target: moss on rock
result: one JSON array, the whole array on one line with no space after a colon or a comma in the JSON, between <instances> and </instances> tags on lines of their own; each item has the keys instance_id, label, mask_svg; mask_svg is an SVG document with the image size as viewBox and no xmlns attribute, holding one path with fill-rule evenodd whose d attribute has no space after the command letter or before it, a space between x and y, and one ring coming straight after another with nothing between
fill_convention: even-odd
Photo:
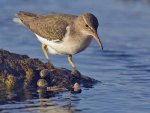
<instances>
[{"instance_id":1,"label":"moss on rock","mask_svg":"<svg viewBox=\"0 0 150 113\"><path fill-rule=\"evenodd\" d=\"M8 51L0 49L0 87L4 85L6 85L6 88L11 89L27 87L33 87L37 88L38 87L37 84L38 80L44 79L42 80L46 82L47 82L47 86L48 86L50 90L61 89L65 88L68 89L73 86L73 84L77 82L77 83L81 84L86 87L88 87L88 85L92 85L96 83L97 81L91 78L81 75L81 73L77 71L74 73L71 71L67 69L60 69L56 68L53 71L49 69L47 64L44 63L37 59L32 59L25 55L21 55L13 53L8 52Z\"/></svg>"}]
</instances>

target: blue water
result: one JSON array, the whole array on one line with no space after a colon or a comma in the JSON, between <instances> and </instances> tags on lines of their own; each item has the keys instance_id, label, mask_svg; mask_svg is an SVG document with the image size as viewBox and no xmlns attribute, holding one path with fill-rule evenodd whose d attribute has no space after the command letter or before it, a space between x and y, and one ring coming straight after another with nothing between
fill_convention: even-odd
<instances>
[{"instance_id":1,"label":"blue water","mask_svg":"<svg viewBox=\"0 0 150 113\"><path fill-rule=\"evenodd\" d=\"M55 12L64 13L69 13L78 15L84 12L90 12L96 15L100 24L98 31L98 33L103 43L104 51L101 50L95 41L93 41L89 48L79 54L74 56L74 61L77 65L78 68L81 73L101 81L100 83L91 88L83 88L82 94L68 96L68 92L61 93L49 98L38 98L34 92L28 94L27 92L19 93L7 92L7 95L0 96L5 98L3 102L0 105L0 113L58 113L56 112L64 113L135 113L150 113L150 40L150 4L149 0L85 0L87 1L79 0L72 1L60 0L21 0L0 0L0 48L2 48L16 53L25 54L31 57L38 58L45 62L46 62L39 43L34 35L30 31L19 25L11 21L15 13L21 10L39 13L51 13ZM54 65L58 67L64 67L70 69L66 56L56 56L50 55L51 58Z\"/></svg>"}]
</instances>

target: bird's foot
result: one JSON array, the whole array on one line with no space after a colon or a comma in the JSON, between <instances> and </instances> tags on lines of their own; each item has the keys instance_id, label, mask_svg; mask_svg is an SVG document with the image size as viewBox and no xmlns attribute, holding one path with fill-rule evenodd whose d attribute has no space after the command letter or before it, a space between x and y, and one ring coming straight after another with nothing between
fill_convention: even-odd
<instances>
[{"instance_id":1,"label":"bird's foot","mask_svg":"<svg viewBox=\"0 0 150 113\"><path fill-rule=\"evenodd\" d=\"M51 62L48 61L48 65L47 63L48 67L48 68L53 74L58 75L60 74L57 68L55 67L54 66Z\"/></svg>"},{"instance_id":2,"label":"bird's foot","mask_svg":"<svg viewBox=\"0 0 150 113\"><path fill-rule=\"evenodd\" d=\"M54 71L55 69L54 65L49 62L48 61L47 66L50 71Z\"/></svg>"},{"instance_id":3,"label":"bird's foot","mask_svg":"<svg viewBox=\"0 0 150 113\"><path fill-rule=\"evenodd\" d=\"M77 75L81 73L75 68L76 69L73 69L71 73L73 75Z\"/></svg>"},{"instance_id":4,"label":"bird's foot","mask_svg":"<svg viewBox=\"0 0 150 113\"><path fill-rule=\"evenodd\" d=\"M59 70L52 65L53 64L48 64L48 70L50 70L53 74L58 75L59 75L58 71Z\"/></svg>"}]
</instances>

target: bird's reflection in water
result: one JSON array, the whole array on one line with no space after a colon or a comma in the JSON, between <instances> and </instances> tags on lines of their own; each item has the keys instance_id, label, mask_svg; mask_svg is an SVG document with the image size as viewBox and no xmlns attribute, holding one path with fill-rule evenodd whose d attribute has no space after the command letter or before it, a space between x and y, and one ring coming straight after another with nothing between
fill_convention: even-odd
<instances>
[{"instance_id":1,"label":"bird's reflection in water","mask_svg":"<svg viewBox=\"0 0 150 113\"><path fill-rule=\"evenodd\" d=\"M80 100L75 94L71 94L74 93L70 90L66 90L65 92L59 93L48 91L44 89L38 89L38 91L37 91L34 89L22 88L24 89L14 90L16 91L5 90L2 92L0 92L0 104L4 104L8 103L13 107L9 108L0 108L2 111L6 111L11 109L14 110L19 110L27 111L33 113L31 112L50 113L59 113L57 112L64 113L73 113L77 110L74 109L74 106L76 106Z\"/></svg>"},{"instance_id":2,"label":"bird's reflection in water","mask_svg":"<svg viewBox=\"0 0 150 113\"><path fill-rule=\"evenodd\" d=\"M46 89L48 88L40 88L37 90L39 98L39 105L40 103L39 107L40 107L39 109L41 113L53 113L51 112L55 113L59 112L64 113L72 113L75 111L72 108L72 100L74 101L78 100L76 101L79 101L79 99L71 99L73 98L72 94L76 94L81 93L81 91L80 84L76 82L72 85L72 88L71 86L69 91L69 88L65 93L65 95L67 96L63 97L60 98L59 97L58 94L56 98L59 98L58 100L58 102L54 103L56 102L52 100L52 97L56 97L54 96L58 93L57 92L53 92ZM58 105L62 103L65 103L65 105ZM59 107L60 106L62 107Z\"/></svg>"},{"instance_id":3,"label":"bird's reflection in water","mask_svg":"<svg viewBox=\"0 0 150 113\"><path fill-rule=\"evenodd\" d=\"M65 104L66 105L64 105L60 107L59 108L59 103L55 103L51 98L48 98L48 96L46 96L48 92L47 92L43 90L43 91L40 92L39 90L39 98L40 102L39 100L40 106L39 111L42 113L59 113L57 112L64 113L74 113L74 110L72 108L72 95L71 91L67 91L66 93L66 97L64 101L64 97L63 100L64 102L65 100Z\"/></svg>"}]
</instances>

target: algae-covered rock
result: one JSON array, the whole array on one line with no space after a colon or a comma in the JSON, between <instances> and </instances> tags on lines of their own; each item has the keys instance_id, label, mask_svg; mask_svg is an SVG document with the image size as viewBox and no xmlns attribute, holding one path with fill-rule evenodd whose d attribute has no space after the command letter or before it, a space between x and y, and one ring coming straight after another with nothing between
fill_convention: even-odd
<instances>
[{"instance_id":1,"label":"algae-covered rock","mask_svg":"<svg viewBox=\"0 0 150 113\"><path fill-rule=\"evenodd\" d=\"M50 71L48 69L44 69L40 71L40 74L41 78L45 78L46 76L50 75Z\"/></svg>"},{"instance_id":2,"label":"algae-covered rock","mask_svg":"<svg viewBox=\"0 0 150 113\"><path fill-rule=\"evenodd\" d=\"M37 86L40 88L46 88L48 84L46 80L44 79L39 79L37 82Z\"/></svg>"},{"instance_id":3,"label":"algae-covered rock","mask_svg":"<svg viewBox=\"0 0 150 113\"><path fill-rule=\"evenodd\" d=\"M11 75L8 75L6 80L5 81L6 88L9 90L11 90L15 88L15 83L16 81L15 76L14 76L10 74Z\"/></svg>"},{"instance_id":4,"label":"algae-covered rock","mask_svg":"<svg viewBox=\"0 0 150 113\"><path fill-rule=\"evenodd\" d=\"M26 79L29 81L33 78L34 74L33 70L32 69L28 69L25 73L26 73Z\"/></svg>"},{"instance_id":5,"label":"algae-covered rock","mask_svg":"<svg viewBox=\"0 0 150 113\"><path fill-rule=\"evenodd\" d=\"M88 87L96 83L97 81L91 78L81 75L82 74L78 71L73 72L64 68L61 69L57 68L56 68L52 71L53 70L49 69L48 64L44 63L37 59L29 58L29 57L25 55L21 55L13 53L11 53L5 50L0 49L0 86L1 88L4 84L6 87L6 88L11 89L30 87L38 88L39 87L48 87L46 88L52 91L60 89L70 89L76 83L78 83L85 87Z\"/></svg>"}]
</instances>

